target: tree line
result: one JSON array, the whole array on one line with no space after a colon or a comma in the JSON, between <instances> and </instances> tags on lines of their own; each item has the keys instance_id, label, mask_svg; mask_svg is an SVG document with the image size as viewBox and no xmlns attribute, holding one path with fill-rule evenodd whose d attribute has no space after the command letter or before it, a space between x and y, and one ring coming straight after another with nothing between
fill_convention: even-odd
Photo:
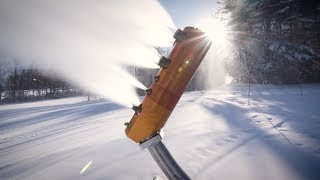
<instances>
[{"instance_id":1,"label":"tree line","mask_svg":"<svg viewBox=\"0 0 320 180\"><path fill-rule=\"evenodd\" d=\"M35 67L31 65L27 66L20 63L16 60L10 59L4 60L0 58L0 103L10 103L31 101L45 99L53 99L80 95L84 95L88 97L88 101L92 100L92 99L96 100L98 96L92 92L86 89L80 88L71 83L67 82L62 79L47 73L39 70ZM153 81L153 77L156 75L159 70L157 69L146 69L130 66L125 66L124 69L145 85L149 87ZM137 93L140 95L144 95L145 93L143 90L137 89Z\"/></svg>"},{"instance_id":2,"label":"tree line","mask_svg":"<svg viewBox=\"0 0 320 180\"><path fill-rule=\"evenodd\" d=\"M19 102L36 100L43 99L48 99L64 97L73 96L83 94L87 92L62 80L42 73L36 68L32 67L27 67L23 66L16 61L12 60L11 61L1 62L0 67L0 102Z\"/></svg>"}]
</instances>

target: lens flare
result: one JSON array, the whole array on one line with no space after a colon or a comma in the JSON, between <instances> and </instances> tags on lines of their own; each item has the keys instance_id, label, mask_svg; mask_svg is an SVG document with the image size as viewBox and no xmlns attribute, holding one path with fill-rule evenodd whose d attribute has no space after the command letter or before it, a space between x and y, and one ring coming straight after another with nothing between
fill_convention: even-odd
<instances>
[{"instance_id":1,"label":"lens flare","mask_svg":"<svg viewBox=\"0 0 320 180\"><path fill-rule=\"evenodd\" d=\"M93 161L88 162L82 169L81 168L80 175L84 173L91 165Z\"/></svg>"}]
</instances>

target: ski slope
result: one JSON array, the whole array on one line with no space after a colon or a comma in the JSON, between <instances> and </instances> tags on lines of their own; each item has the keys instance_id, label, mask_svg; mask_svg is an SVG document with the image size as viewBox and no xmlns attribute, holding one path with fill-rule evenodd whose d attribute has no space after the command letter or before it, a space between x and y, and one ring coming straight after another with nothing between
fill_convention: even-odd
<instances>
[{"instance_id":1,"label":"ski slope","mask_svg":"<svg viewBox=\"0 0 320 180\"><path fill-rule=\"evenodd\" d=\"M289 180L302 179L320 179L320 84L303 86L303 96L300 96L299 86L268 86L256 85L252 87L252 94L251 105L248 105L247 92L247 87L240 85L228 85L209 91L201 91L185 93L173 113L164 129L164 137L163 141L181 166L192 179L285 179ZM141 151L137 144L127 138L124 133L124 122L129 121L133 114L132 110L107 101L95 101L87 102L85 97L76 97L27 103L0 105L0 179L126 179L149 180L158 175L165 179L164 175L153 160L147 150Z\"/></svg>"}]
</instances>

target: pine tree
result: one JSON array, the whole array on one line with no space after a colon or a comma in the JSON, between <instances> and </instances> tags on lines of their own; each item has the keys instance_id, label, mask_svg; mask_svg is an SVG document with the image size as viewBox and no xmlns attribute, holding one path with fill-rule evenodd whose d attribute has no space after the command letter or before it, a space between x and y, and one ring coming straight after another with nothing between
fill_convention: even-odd
<instances>
[{"instance_id":1,"label":"pine tree","mask_svg":"<svg viewBox=\"0 0 320 180\"><path fill-rule=\"evenodd\" d=\"M226 0L224 3L224 10L231 13L231 20L229 25L233 27L233 35L236 41L234 42L238 48L236 55L229 60L228 68L233 76L239 81L246 78L236 78L243 73L247 75L246 70L243 66L242 58L247 57L251 59L252 63L252 78L257 83L269 82L274 83L297 83L301 81L311 82L320 81L319 72L319 60L320 56L319 49L319 23L319 2L312 0L307 1L297 0L284 1L268 0L247 0L243 1L235 0Z\"/></svg>"}]
</instances>

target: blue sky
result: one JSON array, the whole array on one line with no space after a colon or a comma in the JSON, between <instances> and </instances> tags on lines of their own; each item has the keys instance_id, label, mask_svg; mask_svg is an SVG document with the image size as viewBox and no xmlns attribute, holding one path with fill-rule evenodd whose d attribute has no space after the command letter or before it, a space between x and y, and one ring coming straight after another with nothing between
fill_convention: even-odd
<instances>
[{"instance_id":1,"label":"blue sky","mask_svg":"<svg viewBox=\"0 0 320 180\"><path fill-rule=\"evenodd\" d=\"M168 12L178 28L182 29L186 26L196 26L202 18L203 19L209 18L212 13L212 12L217 6L217 0L158 0L167 11Z\"/></svg>"}]
</instances>

